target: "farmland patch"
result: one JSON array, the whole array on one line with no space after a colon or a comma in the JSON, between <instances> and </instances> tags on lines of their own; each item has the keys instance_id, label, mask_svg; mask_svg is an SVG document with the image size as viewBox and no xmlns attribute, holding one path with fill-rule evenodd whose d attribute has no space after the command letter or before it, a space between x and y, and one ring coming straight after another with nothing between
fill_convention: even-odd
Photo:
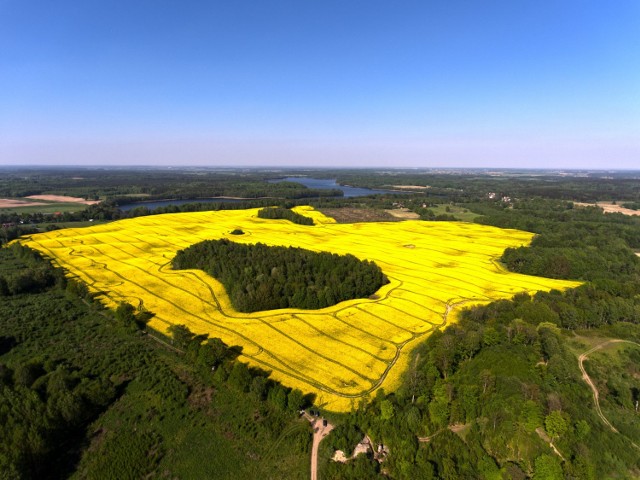
<instances>
[{"instance_id":1,"label":"farmland patch","mask_svg":"<svg viewBox=\"0 0 640 480\"><path fill-rule=\"evenodd\" d=\"M507 272L495 262L506 248L529 244L533 235L526 232L464 223L408 221L403 222L338 224L309 207L297 207L296 212L313 217L315 226L297 225L287 221L258 218L257 209L171 214L141 217L86 228L59 230L22 238L21 242L41 252L83 281L110 306L124 300L147 309L155 314L149 325L164 332L172 324L185 324L194 332L221 338L226 344L243 346L242 360L271 372L273 377L288 386L317 394L316 403L332 410L346 410L381 387L388 391L397 387L412 348L434 329L454 320L460 307L511 297L514 293L575 287L579 283L534 277ZM263 243L270 246L291 246L343 255L348 254L375 262L390 281L376 292L376 297L345 301L324 309L306 310L292 308L243 313L234 309L222 284L199 269L173 270L170 265L177 251L204 240L226 238L245 244ZM241 229L245 235L230 235L234 229Z\"/></svg>"}]
</instances>

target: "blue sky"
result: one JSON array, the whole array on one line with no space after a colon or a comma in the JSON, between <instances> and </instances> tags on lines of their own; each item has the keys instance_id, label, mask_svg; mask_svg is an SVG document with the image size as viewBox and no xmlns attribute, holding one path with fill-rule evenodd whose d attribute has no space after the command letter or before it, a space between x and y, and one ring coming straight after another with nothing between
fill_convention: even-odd
<instances>
[{"instance_id":1,"label":"blue sky","mask_svg":"<svg viewBox=\"0 0 640 480\"><path fill-rule=\"evenodd\" d=\"M238 165L480 167L640 168L640 5L639 1L459 1L244 1L56 1L0 0L0 164L131 165Z\"/></svg>"}]
</instances>

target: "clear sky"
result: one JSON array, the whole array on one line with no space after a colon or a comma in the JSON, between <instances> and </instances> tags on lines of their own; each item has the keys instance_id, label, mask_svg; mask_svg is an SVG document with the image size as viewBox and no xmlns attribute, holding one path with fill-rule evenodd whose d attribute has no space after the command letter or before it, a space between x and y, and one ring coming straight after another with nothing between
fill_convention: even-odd
<instances>
[{"instance_id":1,"label":"clear sky","mask_svg":"<svg viewBox=\"0 0 640 480\"><path fill-rule=\"evenodd\" d=\"M296 1L262 0L188 1L0 0L0 164L131 165L238 165L476 167L640 168L640 0L474 0L406 1L350 0Z\"/></svg>"}]
</instances>

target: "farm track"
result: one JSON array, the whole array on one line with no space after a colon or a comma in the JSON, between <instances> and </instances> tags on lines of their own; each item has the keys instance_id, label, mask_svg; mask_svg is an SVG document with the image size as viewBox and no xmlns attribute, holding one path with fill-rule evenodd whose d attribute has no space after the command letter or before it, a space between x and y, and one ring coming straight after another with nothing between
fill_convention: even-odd
<instances>
[{"instance_id":1,"label":"farm track","mask_svg":"<svg viewBox=\"0 0 640 480\"><path fill-rule=\"evenodd\" d=\"M583 353L579 356L578 360L583 379L588 385L591 388L596 412L605 425L606 425L610 428L612 432L620 434L620 433L611 423L606 417L602 411L599 400L599 392L596 386L585 370L584 365L584 361L587 360L590 354L610 344L617 343L627 343L640 347L640 344L632 341L620 339L612 339L599 344ZM640 446L629 439L629 441L635 448L640 450Z\"/></svg>"},{"instance_id":2,"label":"farm track","mask_svg":"<svg viewBox=\"0 0 640 480\"><path fill-rule=\"evenodd\" d=\"M345 365L338 362L310 349L300 342L276 328L269 323L264 323L268 326L274 329L279 333L284 336L290 338L294 342L307 349L318 356L327 360L333 363L335 363L351 371L355 374L372 383L376 380L362 375L358 372L350 368ZM346 342L335 339L338 341L352 348L359 350L368 355L387 364L387 369L385 370L385 374L390 368L397 360L399 354L398 350L394 358L391 362L387 362L383 359L371 354L358 346L350 344ZM215 294L211 288L207 285L212 297L216 304L217 309L224 315L230 318L236 318L240 315L228 315L223 309L220 304ZM310 325L314 329L321 333L325 336L332 338L331 336L325 333L321 332L321 330L311 325L307 322L303 320L300 316L293 314L292 317L302 321ZM170 262L168 262L160 267L165 270L169 266ZM183 272L175 272L171 271L170 273L182 276ZM192 293L186 290L176 286L175 288L182 290L188 293ZM388 298L392 290L391 290L386 294L385 298ZM261 316L254 316L255 319L262 320ZM348 325L353 328L354 326L345 321L344 323ZM433 328L430 328L425 334L433 330ZM307 313L308 316L314 315L313 313ZM407 342L403 342L402 346L406 345ZM267 317L270 315L265 315L262 317ZM417 317L413 317L419 320L421 320ZM385 340L379 337L377 337L381 340ZM404 311L403 314L408 315ZM412 339L416 337L413 335ZM190 271L185 273L191 273ZM117 259L112 259L115 261ZM264 351L264 349L260 348ZM333 392L334 394L337 392ZM322 314L315 314L318 315Z\"/></svg>"},{"instance_id":3,"label":"farm track","mask_svg":"<svg viewBox=\"0 0 640 480\"><path fill-rule=\"evenodd\" d=\"M335 360L331 359L316 352L294 339L290 336L281 332L270 324L264 321L259 317L256 318L267 325L318 356L335 364L347 369L370 383L371 387L356 394L346 394L338 391L318 381L302 377L289 370L284 370L260 359L254 358L254 360L259 362L271 369L293 376L326 392L345 398L359 398L372 392L378 388L384 381L387 377L391 369L397 362L401 354L403 348L409 343L431 332L436 328L441 328L445 326L447 322L447 318L452 307L450 303L446 304L442 323L438 324L433 324L424 332L417 334L409 330L405 330L412 335L410 338L402 342L395 344L395 354L391 361L385 362L386 367L378 379L374 379L364 376L357 371ZM169 303L174 307L189 315L193 315L203 321L210 323L205 319L191 313L174 303L166 299L161 298L139 283L129 279L127 283L132 283L148 293L150 296L154 296L160 300ZM212 289L207 285L218 310L227 317ZM94 247L92 247L95 251L117 263L123 263L122 261L101 251ZM125 277L111 268L108 268L106 264L100 263L104 269L111 272L116 276L125 281ZM190 295L194 295L191 291L162 280L166 284ZM274 354L265 349L253 341L260 351L272 356L275 361L277 359ZM193 272L177 272L171 271L171 273L182 276L184 273L188 273L200 280ZM111 247L123 253L128 254L124 250L118 247ZM391 322L377 317L397 328L399 326ZM87 257L74 251L73 255L87 258ZM215 323L215 328L221 328L227 330L227 328ZM170 266L170 261L160 267L161 269ZM389 290L384 298L388 298L393 290ZM140 297L128 297L134 298L141 302L143 301ZM133 265L133 267L144 272L140 267ZM333 314L337 319L339 310ZM466 300L455 305L457 306L470 300ZM242 338L242 336L229 329L229 330ZM169 326L172 323L164 320ZM359 306L355 308L362 310ZM249 341L248 337L243 339ZM349 323L342 320L345 324ZM370 313L368 315L376 316ZM198 296L196 299L201 300ZM416 320L420 320L415 316Z\"/></svg>"},{"instance_id":4,"label":"farm track","mask_svg":"<svg viewBox=\"0 0 640 480\"><path fill-rule=\"evenodd\" d=\"M147 292L151 296L155 296L159 300L170 304L175 308L182 311L185 315L192 315L205 322L210 323L217 328L221 328L237 335L245 340L255 344L260 351L272 356L274 360L279 361L275 355L249 339L228 328L215 324L184 309L175 303L156 295L144 286L133 280L128 280L128 282ZM292 371L282 369L260 359L255 359L272 370L277 370L288 375L296 377L303 382L308 383L329 393L347 398L359 398L361 394L345 395L319 382L310 380L296 374ZM377 381L363 375L359 372L335 360L329 358L307 347L290 336L280 331L260 318L257 319L280 333L314 354L348 370L358 376L374 385L381 384L380 380ZM111 272L124 281L126 278L119 273L103 264L104 269ZM116 262L121 262L105 253L93 248L102 255ZM164 281L169 285L191 295L192 292ZM385 377L390 367L389 365L385 371ZM362 394L369 393L373 389L369 389ZM397 360L398 354L397 352L393 362ZM143 301L138 297L128 297L135 298L139 301ZM217 299L212 291L213 297ZM79 257L84 255L76 254ZM135 268L140 269L137 265Z\"/></svg>"}]
</instances>

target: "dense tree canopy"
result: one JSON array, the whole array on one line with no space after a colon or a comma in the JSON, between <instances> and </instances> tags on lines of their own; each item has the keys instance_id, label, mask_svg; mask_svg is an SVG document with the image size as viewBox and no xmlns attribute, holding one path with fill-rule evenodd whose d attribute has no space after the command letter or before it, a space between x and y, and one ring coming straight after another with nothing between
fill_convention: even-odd
<instances>
[{"instance_id":1,"label":"dense tree canopy","mask_svg":"<svg viewBox=\"0 0 640 480\"><path fill-rule=\"evenodd\" d=\"M299 248L285 247L270 247L260 243L253 245L240 244L223 239L203 241L177 253L172 263L175 269L201 269L217 279L224 285L235 309L242 312L250 312L282 308L319 309L350 299L369 297L388 281L379 267L374 262L358 260L354 255L340 255L324 252L315 252Z\"/></svg>"},{"instance_id":2,"label":"dense tree canopy","mask_svg":"<svg viewBox=\"0 0 640 480\"><path fill-rule=\"evenodd\" d=\"M312 225L314 224L313 220L309 217L304 216L297 213L289 209L284 208L280 207L271 207L269 208L264 208L258 211L258 217L266 219L285 219L297 224L304 225Z\"/></svg>"},{"instance_id":3,"label":"dense tree canopy","mask_svg":"<svg viewBox=\"0 0 640 480\"><path fill-rule=\"evenodd\" d=\"M94 302L84 287L65 276L27 247L0 248L0 276L48 267L55 282L0 297L0 477L4 480L70 478L307 478L311 433L308 421L298 418L297 410L306 406L311 399L298 390L290 390L268 378L269 374L236 361L240 349L225 345L220 339L192 333L184 325L174 325L169 339L146 327L147 313L122 302L113 313ZM276 444L279 455L270 455ZM201 462L205 455L212 461Z\"/></svg>"}]
</instances>

